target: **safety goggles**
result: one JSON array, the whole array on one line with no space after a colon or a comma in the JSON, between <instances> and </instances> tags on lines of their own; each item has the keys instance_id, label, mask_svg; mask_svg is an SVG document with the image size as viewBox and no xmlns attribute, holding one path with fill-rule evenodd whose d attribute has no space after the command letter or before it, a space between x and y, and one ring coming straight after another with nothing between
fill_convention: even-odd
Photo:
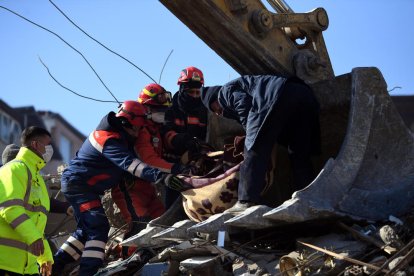
<instances>
[{"instance_id":1,"label":"safety goggles","mask_svg":"<svg viewBox=\"0 0 414 276\"><path fill-rule=\"evenodd\" d=\"M165 92L157 94L152 98L155 101L159 104L161 105L170 104L172 101L172 93L168 91L165 91Z\"/></svg>"}]
</instances>

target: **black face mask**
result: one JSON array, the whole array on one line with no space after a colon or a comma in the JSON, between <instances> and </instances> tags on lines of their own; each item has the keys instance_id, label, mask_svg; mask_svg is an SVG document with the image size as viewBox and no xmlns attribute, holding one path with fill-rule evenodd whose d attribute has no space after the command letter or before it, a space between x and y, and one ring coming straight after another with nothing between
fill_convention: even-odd
<instances>
[{"instance_id":1,"label":"black face mask","mask_svg":"<svg viewBox=\"0 0 414 276\"><path fill-rule=\"evenodd\" d=\"M180 108L181 109L186 112L190 112L194 111L198 109L203 105L201 100L200 97L196 98L193 97L184 91L180 91L178 97L178 104Z\"/></svg>"}]
</instances>

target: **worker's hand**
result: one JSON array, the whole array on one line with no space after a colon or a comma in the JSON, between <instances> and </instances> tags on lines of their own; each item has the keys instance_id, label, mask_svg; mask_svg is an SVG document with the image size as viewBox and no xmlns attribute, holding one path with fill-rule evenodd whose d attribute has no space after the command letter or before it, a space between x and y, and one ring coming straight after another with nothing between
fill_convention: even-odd
<instances>
[{"instance_id":1,"label":"worker's hand","mask_svg":"<svg viewBox=\"0 0 414 276\"><path fill-rule=\"evenodd\" d=\"M44 246L43 241L41 238L35 241L31 244L29 246L28 251L33 254L33 255L38 256L42 255L44 252Z\"/></svg>"},{"instance_id":2,"label":"worker's hand","mask_svg":"<svg viewBox=\"0 0 414 276\"><path fill-rule=\"evenodd\" d=\"M69 206L66 211L66 214L69 216L74 216L74 210L72 206Z\"/></svg>"},{"instance_id":3,"label":"worker's hand","mask_svg":"<svg viewBox=\"0 0 414 276\"><path fill-rule=\"evenodd\" d=\"M197 152L199 151L201 146L198 139L194 137L194 138L189 139L186 144L186 147L188 151L193 152Z\"/></svg>"},{"instance_id":4,"label":"worker's hand","mask_svg":"<svg viewBox=\"0 0 414 276\"><path fill-rule=\"evenodd\" d=\"M205 142L195 137L188 141L186 146L189 153L189 156L190 160L195 160L199 158L200 156L205 154L209 152L214 150L212 146Z\"/></svg>"},{"instance_id":5,"label":"worker's hand","mask_svg":"<svg viewBox=\"0 0 414 276\"><path fill-rule=\"evenodd\" d=\"M40 275L45 276L50 276L52 273L52 262L45 262L47 263L43 263L40 267Z\"/></svg>"},{"instance_id":6,"label":"worker's hand","mask_svg":"<svg viewBox=\"0 0 414 276\"><path fill-rule=\"evenodd\" d=\"M181 191L179 192L184 191L193 188L191 185L182 180L176 176L172 174L165 174L158 182L157 180L157 185L160 181L163 184L167 187L174 190Z\"/></svg>"}]
</instances>

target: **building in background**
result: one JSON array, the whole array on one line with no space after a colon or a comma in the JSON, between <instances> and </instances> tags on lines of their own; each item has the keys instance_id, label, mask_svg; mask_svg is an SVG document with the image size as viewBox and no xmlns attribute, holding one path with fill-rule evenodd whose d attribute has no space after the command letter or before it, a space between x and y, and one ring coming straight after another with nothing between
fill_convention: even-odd
<instances>
[{"instance_id":1,"label":"building in background","mask_svg":"<svg viewBox=\"0 0 414 276\"><path fill-rule=\"evenodd\" d=\"M19 120L19 116L17 112L3 101L0 98L0 148L2 152L7 145L12 143L16 144L20 144L20 137L22 129Z\"/></svg>"},{"instance_id":2,"label":"building in background","mask_svg":"<svg viewBox=\"0 0 414 276\"><path fill-rule=\"evenodd\" d=\"M46 129L52 134L52 145L54 149L54 154L52 159L42 170L44 174L56 174L58 166L69 163L68 162L73 158L85 139L85 135L78 130L57 113L49 111L36 111L34 107L32 106L13 108L0 99L0 151L2 152L7 145L13 143L20 146L20 136L23 129L32 125L41 127Z\"/></svg>"}]
</instances>

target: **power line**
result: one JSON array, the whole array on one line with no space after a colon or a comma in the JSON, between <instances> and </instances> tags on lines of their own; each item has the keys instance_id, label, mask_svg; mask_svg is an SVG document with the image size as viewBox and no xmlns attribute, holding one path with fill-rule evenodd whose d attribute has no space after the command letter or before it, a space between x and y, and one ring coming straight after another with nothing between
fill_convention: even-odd
<instances>
[{"instance_id":1,"label":"power line","mask_svg":"<svg viewBox=\"0 0 414 276\"><path fill-rule=\"evenodd\" d=\"M49 69L47 65L43 62L41 58L39 56L39 59L42 64L46 69L51 78L59 85L63 88L80 97L88 99L99 102L112 103L120 103L117 101L113 101L101 100L97 99L82 95L74 91L60 83L52 74Z\"/></svg>"},{"instance_id":2,"label":"power line","mask_svg":"<svg viewBox=\"0 0 414 276\"><path fill-rule=\"evenodd\" d=\"M83 54L69 43L56 33L36 23L17 13L3 6L0 6L0 8L2 8L25 20L34 25L50 33L51 33L57 37L72 49L78 53L85 61L106 89L116 101L116 102L120 103L116 97L114 95L109 89L103 81L90 63Z\"/></svg>"},{"instance_id":3,"label":"power line","mask_svg":"<svg viewBox=\"0 0 414 276\"><path fill-rule=\"evenodd\" d=\"M173 49L172 49L166 59L163 66L161 71L160 74L159 79L159 83L161 83L161 78L165 67L167 62L169 59L169 58L173 52Z\"/></svg>"},{"instance_id":4,"label":"power line","mask_svg":"<svg viewBox=\"0 0 414 276\"><path fill-rule=\"evenodd\" d=\"M157 83L153 78L142 69L136 65L128 59L119 54L106 46L102 43L90 35L85 31L81 28L66 15L53 1L49 0L49 1L65 18L78 29L87 36L94 41L107 50L121 58L126 61L144 74L154 82Z\"/></svg>"}]
</instances>

